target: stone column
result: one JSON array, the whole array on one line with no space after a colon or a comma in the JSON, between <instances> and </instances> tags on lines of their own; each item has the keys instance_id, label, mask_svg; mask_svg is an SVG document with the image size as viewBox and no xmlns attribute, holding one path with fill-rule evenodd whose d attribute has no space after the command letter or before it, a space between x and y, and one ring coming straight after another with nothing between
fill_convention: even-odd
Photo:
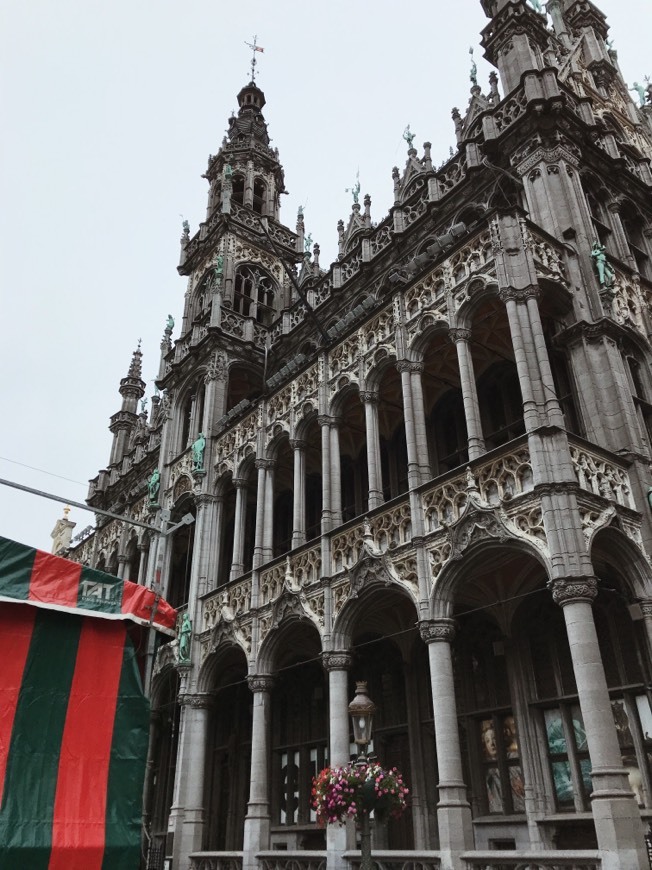
<instances>
[{"instance_id":1,"label":"stone column","mask_svg":"<svg viewBox=\"0 0 652 870\"><path fill-rule=\"evenodd\" d=\"M329 766L340 766L346 764L350 759L350 723L348 709L349 700L348 693L348 671L352 662L351 653L344 651L322 653L323 664L328 673L329 693ZM347 826L328 825L326 833L327 845L327 870L344 870L348 863L342 858L347 846Z\"/></svg>"},{"instance_id":2,"label":"stone column","mask_svg":"<svg viewBox=\"0 0 652 870\"><path fill-rule=\"evenodd\" d=\"M342 523L342 499L341 476L340 443L339 445L339 427L341 418L337 417L331 418L330 433L330 475L331 497L331 527L335 528Z\"/></svg>"},{"instance_id":3,"label":"stone column","mask_svg":"<svg viewBox=\"0 0 652 870\"><path fill-rule=\"evenodd\" d=\"M139 559L139 567L137 581L134 577L134 582L137 582L141 585L145 585L146 581L147 567L149 548L149 544L144 542L138 543Z\"/></svg>"},{"instance_id":4,"label":"stone column","mask_svg":"<svg viewBox=\"0 0 652 870\"><path fill-rule=\"evenodd\" d=\"M266 472L265 479L264 514L264 521L262 557L263 563L273 558L274 505L274 471L276 464L276 460L268 460L265 460L265 468Z\"/></svg>"},{"instance_id":5,"label":"stone column","mask_svg":"<svg viewBox=\"0 0 652 870\"><path fill-rule=\"evenodd\" d=\"M368 478L369 495L368 500L368 509L371 510L384 503L383 490L378 413L379 396L374 392L360 392L360 399L364 403L365 415L367 450Z\"/></svg>"},{"instance_id":6,"label":"stone column","mask_svg":"<svg viewBox=\"0 0 652 870\"><path fill-rule=\"evenodd\" d=\"M270 757L270 730L269 723L271 708L271 692L275 681L268 674L248 677L248 683L253 695L252 741L251 758L250 790L244 827L243 868L247 870L258 870L256 855L259 851L269 849L270 831L269 792L268 774Z\"/></svg>"},{"instance_id":7,"label":"stone column","mask_svg":"<svg viewBox=\"0 0 652 870\"><path fill-rule=\"evenodd\" d=\"M593 789L591 800L598 845L602 853L602 870L635 870L646 865L647 858L644 846L644 832L638 807L623 766L591 605L597 594L597 581L592 577L573 577L551 581L550 585L554 601L563 608L573 667L591 762Z\"/></svg>"},{"instance_id":8,"label":"stone column","mask_svg":"<svg viewBox=\"0 0 652 870\"><path fill-rule=\"evenodd\" d=\"M319 415L318 422L321 428L322 462L322 511L321 530L322 534L326 534L331 528L332 521L331 510L331 463L330 456L331 444L330 431L331 417L326 415Z\"/></svg>"},{"instance_id":9,"label":"stone column","mask_svg":"<svg viewBox=\"0 0 652 870\"><path fill-rule=\"evenodd\" d=\"M486 449L482 429L478 398L472 357L469 344L471 337L471 330L458 328L449 330L449 335L455 344L457 352L461 386L466 421L469 461L473 460L484 454Z\"/></svg>"},{"instance_id":10,"label":"stone column","mask_svg":"<svg viewBox=\"0 0 652 870\"><path fill-rule=\"evenodd\" d=\"M125 573L128 562L127 556L123 555L118 557L118 563L117 576L121 579L125 579Z\"/></svg>"},{"instance_id":11,"label":"stone column","mask_svg":"<svg viewBox=\"0 0 652 870\"><path fill-rule=\"evenodd\" d=\"M421 473L421 482L424 483L431 479L432 475L429 457L428 439L425 414L425 408L423 394L422 375L424 368L423 363L413 361L410 365L410 379L412 394L412 405L414 417L414 424L417 449L417 455Z\"/></svg>"},{"instance_id":12,"label":"stone column","mask_svg":"<svg viewBox=\"0 0 652 870\"><path fill-rule=\"evenodd\" d=\"M236 490L236 497L234 521L234 534L232 563L230 571L230 580L233 580L244 572L244 539L246 515L247 491L247 480L237 478L233 480L233 484Z\"/></svg>"},{"instance_id":13,"label":"stone column","mask_svg":"<svg viewBox=\"0 0 652 870\"><path fill-rule=\"evenodd\" d=\"M417 443L413 397L410 371L412 363L406 360L402 360L397 363L396 367L401 376L404 417L408 463L408 483L409 489L416 489L421 484L421 468L419 460L419 447Z\"/></svg>"},{"instance_id":14,"label":"stone column","mask_svg":"<svg viewBox=\"0 0 652 870\"><path fill-rule=\"evenodd\" d=\"M652 599L647 599L640 602L640 605L643 615L645 629L648 646L648 654L652 659Z\"/></svg>"},{"instance_id":15,"label":"stone column","mask_svg":"<svg viewBox=\"0 0 652 870\"><path fill-rule=\"evenodd\" d=\"M257 492L256 511L255 534L253 561L253 567L256 568L262 564L263 558L264 516L265 486L266 488L266 460L260 459L255 462L258 476L257 479Z\"/></svg>"},{"instance_id":16,"label":"stone column","mask_svg":"<svg viewBox=\"0 0 652 870\"><path fill-rule=\"evenodd\" d=\"M467 797L467 789L464 780L458 727L451 647L455 632L455 624L453 619L440 618L419 622L421 637L428 646L435 730L435 737L439 778L439 797L437 811L442 861L442 870L460 867L460 852L474 848L471 810Z\"/></svg>"},{"instance_id":17,"label":"stone column","mask_svg":"<svg viewBox=\"0 0 652 870\"><path fill-rule=\"evenodd\" d=\"M526 303L538 366L544 394L544 405L549 424L564 428L565 424L563 414L558 400L553 377L539 309L538 301L534 293L527 298Z\"/></svg>"},{"instance_id":18,"label":"stone column","mask_svg":"<svg viewBox=\"0 0 652 870\"><path fill-rule=\"evenodd\" d=\"M306 495L305 464L305 458L306 442L301 440L293 439L290 443L293 450L294 464L293 491L293 521L292 544L293 549L305 543L306 537L305 531L306 527L306 507L305 503Z\"/></svg>"},{"instance_id":19,"label":"stone column","mask_svg":"<svg viewBox=\"0 0 652 870\"><path fill-rule=\"evenodd\" d=\"M631 252L620 214L620 202L614 201L607 206L611 216L611 224L616 250L616 255L633 269L637 269L636 262Z\"/></svg>"},{"instance_id":20,"label":"stone column","mask_svg":"<svg viewBox=\"0 0 652 870\"><path fill-rule=\"evenodd\" d=\"M533 388L533 382L532 373L530 368L532 357L528 350L523 332L520 311L525 299L534 292L534 288L530 291L526 290L518 291L509 288L500 292L501 299L505 302L522 398L524 419L526 431L530 432L545 421L539 419L539 408Z\"/></svg>"},{"instance_id":21,"label":"stone column","mask_svg":"<svg viewBox=\"0 0 652 870\"><path fill-rule=\"evenodd\" d=\"M174 866L182 867L189 854L202 849L205 820L204 798L204 785L206 766L206 753L208 734L209 711L213 703L213 696L208 694L189 694L179 697L184 706L184 737L183 770L176 773L182 777L183 803L182 812L177 822L174 844Z\"/></svg>"}]
</instances>

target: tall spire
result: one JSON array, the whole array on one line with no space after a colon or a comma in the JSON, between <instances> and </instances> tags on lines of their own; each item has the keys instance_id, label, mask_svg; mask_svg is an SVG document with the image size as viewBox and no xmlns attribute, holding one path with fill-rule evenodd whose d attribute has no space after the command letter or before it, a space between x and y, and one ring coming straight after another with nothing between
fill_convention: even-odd
<instances>
[{"instance_id":1,"label":"tall spire","mask_svg":"<svg viewBox=\"0 0 652 870\"><path fill-rule=\"evenodd\" d=\"M109 429L113 434L113 440L109 465L120 461L127 448L130 434L137 424L137 408L138 400L142 398L145 392L146 385L142 378L142 361L141 342L139 338L137 348L133 353L127 376L120 380L119 392L122 397L122 405L120 410L111 417Z\"/></svg>"}]
</instances>

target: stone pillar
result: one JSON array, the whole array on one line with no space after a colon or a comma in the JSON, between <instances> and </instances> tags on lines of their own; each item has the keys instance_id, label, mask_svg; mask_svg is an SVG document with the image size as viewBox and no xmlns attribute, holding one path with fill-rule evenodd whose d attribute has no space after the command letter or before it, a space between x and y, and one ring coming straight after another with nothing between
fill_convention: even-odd
<instances>
[{"instance_id":1,"label":"stone pillar","mask_svg":"<svg viewBox=\"0 0 652 870\"><path fill-rule=\"evenodd\" d=\"M620 203L616 201L609 203L608 207L611 217L611 224L616 251L616 255L633 269L637 269L636 262L631 252L620 214Z\"/></svg>"},{"instance_id":2,"label":"stone pillar","mask_svg":"<svg viewBox=\"0 0 652 870\"><path fill-rule=\"evenodd\" d=\"M208 694L181 695L180 700L184 706L184 737L183 770L176 773L182 777L182 811L178 819L175 834L173 854L174 867L184 868L188 866L187 856L195 851L200 851L202 847L205 821L204 795L204 787L208 733L209 711L213 701L213 696Z\"/></svg>"},{"instance_id":3,"label":"stone pillar","mask_svg":"<svg viewBox=\"0 0 652 870\"><path fill-rule=\"evenodd\" d=\"M410 379L412 394L412 406L414 417L415 436L417 447L417 455L421 473L421 482L424 483L431 479L432 475L429 457L428 440L423 393L422 378L424 367L423 363L413 362L410 366Z\"/></svg>"},{"instance_id":4,"label":"stone pillar","mask_svg":"<svg viewBox=\"0 0 652 870\"><path fill-rule=\"evenodd\" d=\"M247 480L237 478L233 480L233 484L236 490L236 497L234 523L234 534L232 562L230 572L230 580L233 580L244 572L244 543L246 514L247 492Z\"/></svg>"},{"instance_id":5,"label":"stone pillar","mask_svg":"<svg viewBox=\"0 0 652 870\"><path fill-rule=\"evenodd\" d=\"M374 392L360 392L360 399L364 403L365 415L367 450L368 478L369 495L368 500L368 509L372 510L384 502L382 478L381 458L378 413L379 396Z\"/></svg>"},{"instance_id":6,"label":"stone pillar","mask_svg":"<svg viewBox=\"0 0 652 870\"><path fill-rule=\"evenodd\" d=\"M263 540L262 555L263 563L273 558L274 505L274 471L276 464L276 460L268 460L265 460L265 470L266 472L265 479L264 512L263 525Z\"/></svg>"},{"instance_id":7,"label":"stone pillar","mask_svg":"<svg viewBox=\"0 0 652 870\"><path fill-rule=\"evenodd\" d=\"M563 414L557 396L542 324L537 298L534 293L527 298L526 303L538 366L539 374L542 383L544 404L547 418L549 424L564 428L565 424Z\"/></svg>"},{"instance_id":8,"label":"stone pillar","mask_svg":"<svg viewBox=\"0 0 652 870\"><path fill-rule=\"evenodd\" d=\"M408 483L409 489L416 489L421 484L421 465L419 459L420 452L416 434L414 406L412 391L411 374L411 362L404 360L398 362L396 367L401 376L404 417L408 463Z\"/></svg>"},{"instance_id":9,"label":"stone pillar","mask_svg":"<svg viewBox=\"0 0 652 870\"><path fill-rule=\"evenodd\" d=\"M256 511L255 534L253 561L253 568L257 568L262 564L263 558L264 516L265 486L266 488L266 460L261 459L255 461L255 466L257 470L257 492Z\"/></svg>"},{"instance_id":10,"label":"stone pillar","mask_svg":"<svg viewBox=\"0 0 652 870\"><path fill-rule=\"evenodd\" d=\"M328 673L329 693L329 766L340 766L346 764L350 759L350 723L348 709L349 700L348 693L348 671L352 662L351 653L344 651L322 653L323 664ZM343 870L348 866L343 856L347 846L347 826L328 825L326 833L327 845L327 870Z\"/></svg>"},{"instance_id":11,"label":"stone pillar","mask_svg":"<svg viewBox=\"0 0 652 870\"><path fill-rule=\"evenodd\" d=\"M221 493L215 497L215 525L210 543L211 552L213 557L211 561L211 578L209 584L209 589L215 589L219 581L222 564L222 537L224 533L224 504L225 500L224 495Z\"/></svg>"},{"instance_id":12,"label":"stone pillar","mask_svg":"<svg viewBox=\"0 0 652 870\"><path fill-rule=\"evenodd\" d=\"M466 421L469 459L471 461L484 454L486 449L482 429L478 398L472 357L469 344L471 337L471 330L458 328L449 330L449 335L456 345L463 401Z\"/></svg>"},{"instance_id":13,"label":"stone pillar","mask_svg":"<svg viewBox=\"0 0 652 870\"><path fill-rule=\"evenodd\" d=\"M339 434L340 417L331 417L330 434L330 475L331 497L331 527L335 528L342 523L342 499L341 476L341 468Z\"/></svg>"},{"instance_id":14,"label":"stone pillar","mask_svg":"<svg viewBox=\"0 0 652 870\"><path fill-rule=\"evenodd\" d=\"M147 567L149 548L149 543L142 542L138 544L139 558L139 565L137 581L141 586L146 584Z\"/></svg>"},{"instance_id":15,"label":"stone pillar","mask_svg":"<svg viewBox=\"0 0 652 870\"><path fill-rule=\"evenodd\" d=\"M117 577L121 579L125 579L125 574L128 562L127 556L123 555L118 557L118 562Z\"/></svg>"},{"instance_id":16,"label":"stone pillar","mask_svg":"<svg viewBox=\"0 0 652 870\"><path fill-rule=\"evenodd\" d=\"M645 631L648 645L648 654L652 659L652 599L647 599L640 602L640 605L643 615Z\"/></svg>"},{"instance_id":17,"label":"stone pillar","mask_svg":"<svg viewBox=\"0 0 652 870\"><path fill-rule=\"evenodd\" d=\"M505 302L521 392L523 405L523 413L526 431L530 432L545 421L539 419L539 407L533 388L533 381L530 367L531 359L523 333L520 310L524 303L524 299L535 291L517 291L509 288L501 291L501 299Z\"/></svg>"},{"instance_id":18,"label":"stone pillar","mask_svg":"<svg viewBox=\"0 0 652 870\"><path fill-rule=\"evenodd\" d=\"M260 675L248 677L248 683L253 695L252 741L251 760L250 790L244 827L243 870L258 870L256 855L259 851L269 849L270 831L269 792L268 774L270 757L270 729L269 725L271 702L271 693L274 682L270 675Z\"/></svg>"},{"instance_id":19,"label":"stone pillar","mask_svg":"<svg viewBox=\"0 0 652 870\"><path fill-rule=\"evenodd\" d=\"M428 646L435 730L435 737L439 778L439 797L437 811L442 861L442 870L462 867L460 853L474 848L471 810L467 797L467 790L464 780L458 727L451 647L455 632L455 622L451 619L441 618L419 622L421 637Z\"/></svg>"},{"instance_id":20,"label":"stone pillar","mask_svg":"<svg viewBox=\"0 0 652 870\"><path fill-rule=\"evenodd\" d=\"M552 581L550 585L554 601L563 608L573 667L591 762L593 789L591 800L598 845L602 853L602 870L634 870L646 866L647 858L644 845L644 832L638 807L623 766L591 605L597 594L597 581L592 577L572 577Z\"/></svg>"},{"instance_id":21,"label":"stone pillar","mask_svg":"<svg viewBox=\"0 0 652 870\"><path fill-rule=\"evenodd\" d=\"M326 415L319 415L318 422L321 428L322 460L322 511L321 530L323 535L330 531L332 522L331 509L331 462L330 458L331 442L330 431L331 417Z\"/></svg>"},{"instance_id":22,"label":"stone pillar","mask_svg":"<svg viewBox=\"0 0 652 870\"><path fill-rule=\"evenodd\" d=\"M306 539L306 508L305 451L307 446L305 441L293 439L290 443L293 450L294 464L293 491L293 521L292 544L293 549L302 545Z\"/></svg>"}]
</instances>

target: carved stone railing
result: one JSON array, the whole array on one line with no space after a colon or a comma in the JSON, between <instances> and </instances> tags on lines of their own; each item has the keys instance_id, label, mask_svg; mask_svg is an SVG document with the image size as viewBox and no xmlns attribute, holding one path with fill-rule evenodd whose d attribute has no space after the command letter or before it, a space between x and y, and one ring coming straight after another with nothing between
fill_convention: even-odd
<instances>
[{"instance_id":1,"label":"carved stone railing","mask_svg":"<svg viewBox=\"0 0 652 870\"><path fill-rule=\"evenodd\" d=\"M400 852L392 851L372 851L372 860L375 870L441 870L441 858L437 852L404 851ZM348 852L343 855L352 869L359 870L361 863L360 852Z\"/></svg>"},{"instance_id":2,"label":"carved stone railing","mask_svg":"<svg viewBox=\"0 0 652 870\"><path fill-rule=\"evenodd\" d=\"M191 870L242 870L243 861L241 852L200 852L189 855Z\"/></svg>"},{"instance_id":3,"label":"carved stone railing","mask_svg":"<svg viewBox=\"0 0 652 870\"><path fill-rule=\"evenodd\" d=\"M563 250L562 246L550 239L543 236L531 225L527 224L531 240L533 257L538 276L558 281L562 283L567 283L567 277L563 255Z\"/></svg>"},{"instance_id":4,"label":"carved stone railing","mask_svg":"<svg viewBox=\"0 0 652 870\"><path fill-rule=\"evenodd\" d=\"M303 850L299 851L285 851L261 852L257 854L258 863L261 870L326 870L326 856L324 852Z\"/></svg>"},{"instance_id":5,"label":"carved stone railing","mask_svg":"<svg viewBox=\"0 0 652 870\"><path fill-rule=\"evenodd\" d=\"M228 608L229 614L239 618L250 611L252 587L251 572L203 597L201 625L200 632L213 628L219 619L224 608Z\"/></svg>"},{"instance_id":6,"label":"carved stone railing","mask_svg":"<svg viewBox=\"0 0 652 870\"><path fill-rule=\"evenodd\" d=\"M462 856L466 870L507 870L512 867L516 870L563 870L601 870L601 860L598 852L582 852L556 851L534 852L500 851L466 853Z\"/></svg>"},{"instance_id":7,"label":"carved stone railing","mask_svg":"<svg viewBox=\"0 0 652 870\"><path fill-rule=\"evenodd\" d=\"M637 509L632 494L631 485L628 472L625 466L616 462L613 458L607 458L596 451L592 450L572 439L570 445L570 449L573 466L580 488L631 509Z\"/></svg>"}]
</instances>

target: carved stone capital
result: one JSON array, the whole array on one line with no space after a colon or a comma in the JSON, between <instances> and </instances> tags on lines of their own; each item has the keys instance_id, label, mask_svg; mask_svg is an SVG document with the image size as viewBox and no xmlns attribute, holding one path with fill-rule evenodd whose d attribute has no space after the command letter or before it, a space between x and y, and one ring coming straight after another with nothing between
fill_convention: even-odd
<instances>
[{"instance_id":1,"label":"carved stone capital","mask_svg":"<svg viewBox=\"0 0 652 870\"><path fill-rule=\"evenodd\" d=\"M563 607L568 604L580 601L593 602L597 595L597 580L593 577L578 577L574 578L560 579L551 581L548 585L551 590L554 602Z\"/></svg>"},{"instance_id":2,"label":"carved stone capital","mask_svg":"<svg viewBox=\"0 0 652 870\"><path fill-rule=\"evenodd\" d=\"M399 373L407 372L410 373L421 373L424 369L424 363L415 361L401 360L396 363L396 368Z\"/></svg>"},{"instance_id":3,"label":"carved stone capital","mask_svg":"<svg viewBox=\"0 0 652 870\"><path fill-rule=\"evenodd\" d=\"M207 507L212 504L217 500L215 496L209 493L200 493L195 496L195 503L198 508L203 508Z\"/></svg>"},{"instance_id":4,"label":"carved stone capital","mask_svg":"<svg viewBox=\"0 0 652 870\"><path fill-rule=\"evenodd\" d=\"M290 439L290 445L293 450L305 450L308 445L306 441L301 439Z\"/></svg>"},{"instance_id":5,"label":"carved stone capital","mask_svg":"<svg viewBox=\"0 0 652 870\"><path fill-rule=\"evenodd\" d=\"M328 415L317 415L317 421L320 426L329 426L333 424L334 418Z\"/></svg>"},{"instance_id":6,"label":"carved stone capital","mask_svg":"<svg viewBox=\"0 0 652 870\"><path fill-rule=\"evenodd\" d=\"M509 301L520 302L524 302L531 298L539 299L538 298L540 294L539 288L534 284L524 288L516 288L512 287L500 288L499 293L500 299L505 303Z\"/></svg>"},{"instance_id":7,"label":"carved stone capital","mask_svg":"<svg viewBox=\"0 0 652 870\"><path fill-rule=\"evenodd\" d=\"M247 682L252 693L271 692L275 683L275 678L271 675L255 675L247 677Z\"/></svg>"},{"instance_id":8,"label":"carved stone capital","mask_svg":"<svg viewBox=\"0 0 652 870\"><path fill-rule=\"evenodd\" d=\"M640 607L644 617L652 617L652 599L646 599L639 602Z\"/></svg>"},{"instance_id":9,"label":"carved stone capital","mask_svg":"<svg viewBox=\"0 0 652 870\"><path fill-rule=\"evenodd\" d=\"M463 341L467 342L470 341L472 333L470 329L460 328L452 328L448 330L448 334L451 340L456 343L459 341Z\"/></svg>"},{"instance_id":10,"label":"carved stone capital","mask_svg":"<svg viewBox=\"0 0 652 870\"><path fill-rule=\"evenodd\" d=\"M197 709L210 709L213 705L215 700L213 695L206 693L185 693L179 695L179 703L184 706L188 706Z\"/></svg>"},{"instance_id":11,"label":"carved stone capital","mask_svg":"<svg viewBox=\"0 0 652 870\"><path fill-rule=\"evenodd\" d=\"M256 469L274 470L276 464L276 460L270 459L255 459L255 465Z\"/></svg>"},{"instance_id":12,"label":"carved stone capital","mask_svg":"<svg viewBox=\"0 0 652 870\"><path fill-rule=\"evenodd\" d=\"M322 652L322 663L325 670L329 672L339 670L348 670L352 663L352 654L346 651Z\"/></svg>"},{"instance_id":13,"label":"carved stone capital","mask_svg":"<svg viewBox=\"0 0 652 870\"><path fill-rule=\"evenodd\" d=\"M247 488L248 484L248 480L241 478L232 478L233 487L237 489L242 488L242 489Z\"/></svg>"},{"instance_id":14,"label":"carved stone capital","mask_svg":"<svg viewBox=\"0 0 652 870\"><path fill-rule=\"evenodd\" d=\"M379 396L377 392L367 391L360 391L359 396L361 401L366 404L373 404L377 405L379 402Z\"/></svg>"},{"instance_id":15,"label":"carved stone capital","mask_svg":"<svg viewBox=\"0 0 652 870\"><path fill-rule=\"evenodd\" d=\"M456 631L456 624L455 620L448 618L433 619L421 620L418 625L422 640L427 644L444 641L451 644L454 639Z\"/></svg>"}]
</instances>

